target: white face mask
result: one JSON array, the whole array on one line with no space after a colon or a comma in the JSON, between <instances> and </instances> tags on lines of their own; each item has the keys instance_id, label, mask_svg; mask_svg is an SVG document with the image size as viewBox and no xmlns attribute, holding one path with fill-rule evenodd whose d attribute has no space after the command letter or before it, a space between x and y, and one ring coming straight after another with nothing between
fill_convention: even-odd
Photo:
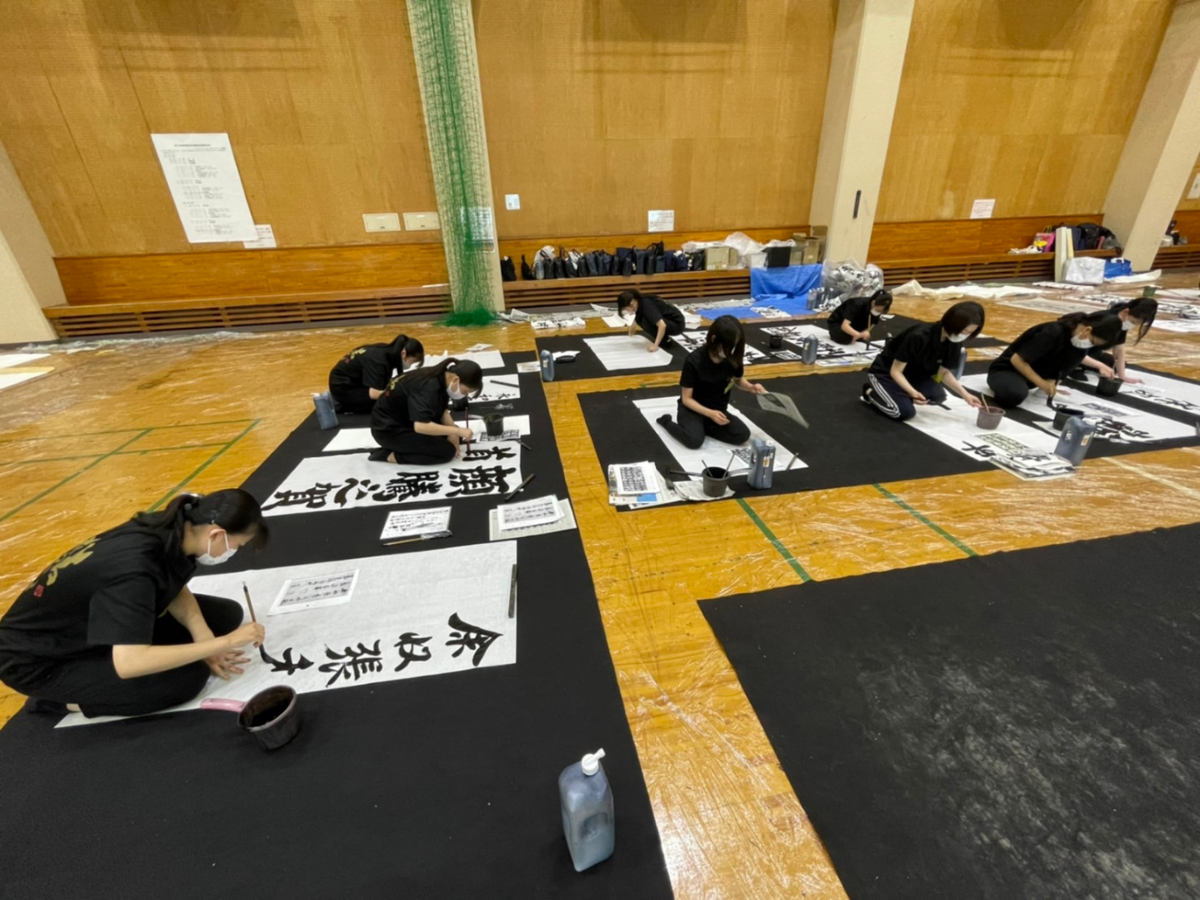
<instances>
[{"instance_id":1,"label":"white face mask","mask_svg":"<svg viewBox=\"0 0 1200 900\"><path fill-rule=\"evenodd\" d=\"M208 541L208 548L206 553L199 555L196 559L197 563L204 565L217 565L228 561L236 552L236 548L229 546L228 533L223 533L226 546L226 551L219 556L215 557L211 555L213 535L211 532Z\"/></svg>"},{"instance_id":2,"label":"white face mask","mask_svg":"<svg viewBox=\"0 0 1200 900\"><path fill-rule=\"evenodd\" d=\"M1090 349L1093 345L1089 339L1072 337L1071 340L1071 344L1078 349Z\"/></svg>"},{"instance_id":3,"label":"white face mask","mask_svg":"<svg viewBox=\"0 0 1200 900\"><path fill-rule=\"evenodd\" d=\"M957 334L955 335L948 335L948 341L955 343L959 343L963 342L968 339L969 335L965 334Z\"/></svg>"},{"instance_id":4,"label":"white face mask","mask_svg":"<svg viewBox=\"0 0 1200 900\"><path fill-rule=\"evenodd\" d=\"M456 381L454 388L448 388L448 394L450 398L456 401L462 400L466 395L458 389L461 387L461 381Z\"/></svg>"},{"instance_id":5,"label":"white face mask","mask_svg":"<svg viewBox=\"0 0 1200 900\"><path fill-rule=\"evenodd\" d=\"M1131 331L1135 327L1133 322L1127 320L1122 322L1122 329L1125 333Z\"/></svg>"}]
</instances>

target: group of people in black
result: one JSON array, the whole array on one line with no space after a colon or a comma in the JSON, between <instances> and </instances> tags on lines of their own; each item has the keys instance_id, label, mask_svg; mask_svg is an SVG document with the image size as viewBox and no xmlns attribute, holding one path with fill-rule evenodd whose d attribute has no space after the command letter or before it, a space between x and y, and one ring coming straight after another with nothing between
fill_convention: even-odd
<instances>
[{"instance_id":1,"label":"group of people in black","mask_svg":"<svg viewBox=\"0 0 1200 900\"><path fill-rule=\"evenodd\" d=\"M160 710L195 698L211 674L227 679L243 672L248 644L261 645L265 633L261 623L244 623L241 606L231 600L192 594L187 585L199 566L220 565L242 549L265 545L269 533L257 500L242 490L221 490L205 496L187 494L176 497L162 511L142 513L64 553L31 583L0 621L0 681L28 696L34 712L136 715ZM401 334L390 343L359 346L340 359L329 375L329 389L339 411L368 415L377 447L371 459L396 464L438 464L453 460L473 432L454 423L450 408L483 390L482 370L473 360L448 358L426 368L421 342ZM1139 298L1093 313L1076 312L1026 330L990 365L987 380L995 406L1018 407L1035 388L1053 398L1063 378L1084 368L1137 383L1126 371L1126 339L1133 332L1139 342L1152 326L1158 307L1153 299ZM951 390L974 408L982 403L955 378L965 345L981 333L986 316L980 303L965 300L950 307L936 322L914 324L889 339L869 367L861 399L887 418L905 422L927 403L942 403ZM732 391L766 392L744 376L745 332L737 318L724 314L711 323L704 344L689 353L682 366L677 412L658 421L673 439L690 448L699 448L707 436L734 446L750 440L749 427L728 409ZM683 313L658 297L627 290L617 299L621 313L632 315L631 333L644 329L652 352L685 330ZM871 329L891 307L892 295L883 290L844 301L828 318L829 337L838 344L871 341Z\"/></svg>"}]
</instances>

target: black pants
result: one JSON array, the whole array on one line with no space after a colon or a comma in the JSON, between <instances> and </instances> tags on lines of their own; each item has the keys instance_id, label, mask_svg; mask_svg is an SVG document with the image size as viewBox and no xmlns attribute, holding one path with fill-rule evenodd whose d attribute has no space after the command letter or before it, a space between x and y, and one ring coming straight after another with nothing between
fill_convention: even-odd
<instances>
[{"instance_id":1,"label":"black pants","mask_svg":"<svg viewBox=\"0 0 1200 900\"><path fill-rule=\"evenodd\" d=\"M842 323L835 324L829 323L829 335L832 341L841 345L849 345L857 339L843 331Z\"/></svg>"},{"instance_id":2,"label":"black pants","mask_svg":"<svg viewBox=\"0 0 1200 900\"><path fill-rule=\"evenodd\" d=\"M677 336L685 330L685 318L683 313L678 309L672 306L663 311L663 320L666 325L665 337L670 336ZM643 328L652 341L657 337L657 326L652 327L643 322Z\"/></svg>"},{"instance_id":3,"label":"black pants","mask_svg":"<svg viewBox=\"0 0 1200 900\"><path fill-rule=\"evenodd\" d=\"M913 400L889 375L881 375L869 372L867 378L867 387L871 388L868 400L874 408L887 417L900 421L906 421L914 417L917 409ZM910 380L910 385L932 403L943 403L948 395L944 388L930 377L922 380Z\"/></svg>"},{"instance_id":4,"label":"black pants","mask_svg":"<svg viewBox=\"0 0 1200 900\"><path fill-rule=\"evenodd\" d=\"M684 406L681 401L678 406L676 417L678 421L670 421L668 416L659 420L664 429L676 440L690 449L698 449L703 443L706 435L724 443L737 445L744 444L750 437L750 430L742 420L726 411L729 421L727 425L719 425L711 419Z\"/></svg>"},{"instance_id":5,"label":"black pants","mask_svg":"<svg viewBox=\"0 0 1200 900\"><path fill-rule=\"evenodd\" d=\"M388 431L372 429L372 436L381 447L393 453L397 463L424 465L433 465L452 461L456 454L455 445L445 436L419 434L414 431Z\"/></svg>"},{"instance_id":6,"label":"black pants","mask_svg":"<svg viewBox=\"0 0 1200 900\"><path fill-rule=\"evenodd\" d=\"M369 414L373 411L375 402L370 396L368 387L363 386L351 388L343 387L335 388L331 385L330 392L338 412L346 413Z\"/></svg>"},{"instance_id":7,"label":"black pants","mask_svg":"<svg viewBox=\"0 0 1200 900\"><path fill-rule=\"evenodd\" d=\"M19 664L12 665L4 671L2 680L18 692L37 699L78 704L86 716L113 715L129 716L147 714L174 706L192 699L204 688L210 674L207 663L199 661L162 672L128 679L120 679L113 665L111 647L99 647L87 655L58 663L50 671L40 665L38 674L24 677ZM197 600L206 622L216 637L229 634L242 624L243 608L235 601L197 594ZM191 633L166 612L156 621L152 645L175 645L192 643Z\"/></svg>"},{"instance_id":8,"label":"black pants","mask_svg":"<svg viewBox=\"0 0 1200 900\"><path fill-rule=\"evenodd\" d=\"M987 380L994 397L995 405L1005 409L1009 409L1019 406L1028 396L1033 384L1017 371L1009 369L989 370Z\"/></svg>"}]
</instances>

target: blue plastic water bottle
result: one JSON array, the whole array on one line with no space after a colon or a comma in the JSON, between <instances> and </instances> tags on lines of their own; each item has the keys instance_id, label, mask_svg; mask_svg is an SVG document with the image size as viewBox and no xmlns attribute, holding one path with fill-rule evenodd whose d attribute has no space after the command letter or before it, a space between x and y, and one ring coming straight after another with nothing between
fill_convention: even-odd
<instances>
[{"instance_id":1,"label":"blue plastic water bottle","mask_svg":"<svg viewBox=\"0 0 1200 900\"><path fill-rule=\"evenodd\" d=\"M540 364L542 377L544 381L554 381L554 375L555 361L551 351L544 349L540 352Z\"/></svg>"},{"instance_id":2,"label":"blue plastic water bottle","mask_svg":"<svg viewBox=\"0 0 1200 900\"><path fill-rule=\"evenodd\" d=\"M575 870L580 872L612 856L615 845L615 823L612 791L600 762L605 753L601 748L595 754L586 754L580 762L568 766L559 776L559 785L563 827Z\"/></svg>"},{"instance_id":3,"label":"blue plastic water bottle","mask_svg":"<svg viewBox=\"0 0 1200 900\"><path fill-rule=\"evenodd\" d=\"M319 426L323 431L338 428L338 422L331 394L327 391L320 393L313 393L313 400Z\"/></svg>"},{"instance_id":4,"label":"blue plastic water bottle","mask_svg":"<svg viewBox=\"0 0 1200 900\"><path fill-rule=\"evenodd\" d=\"M1062 429L1058 443L1055 449L1055 454L1065 459L1074 467L1078 467L1086 456L1096 429L1095 425L1078 416L1071 416L1067 420Z\"/></svg>"}]
</instances>

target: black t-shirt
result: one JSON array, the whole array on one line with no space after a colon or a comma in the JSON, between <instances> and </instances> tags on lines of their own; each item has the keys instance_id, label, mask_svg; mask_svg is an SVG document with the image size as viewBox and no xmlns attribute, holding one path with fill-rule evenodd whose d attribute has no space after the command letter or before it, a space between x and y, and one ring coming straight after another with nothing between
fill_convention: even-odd
<instances>
[{"instance_id":1,"label":"black t-shirt","mask_svg":"<svg viewBox=\"0 0 1200 900\"><path fill-rule=\"evenodd\" d=\"M835 309L829 316L829 325L831 330L839 330L843 322L848 320L855 331L861 332L878 323L880 317L871 313L871 297L853 297L846 300Z\"/></svg>"},{"instance_id":2,"label":"black t-shirt","mask_svg":"<svg viewBox=\"0 0 1200 900\"><path fill-rule=\"evenodd\" d=\"M887 342L884 348L876 357L870 367L870 372L881 375L889 375L894 361L898 360L905 363L904 376L909 382L921 381L935 377L942 366L953 371L957 366L962 349L961 345L941 339L941 322L915 324L904 330Z\"/></svg>"},{"instance_id":3,"label":"black t-shirt","mask_svg":"<svg viewBox=\"0 0 1200 900\"><path fill-rule=\"evenodd\" d=\"M414 422L439 423L449 404L449 397L443 379L411 376L395 378L376 402L372 413L371 428L384 431L412 432Z\"/></svg>"},{"instance_id":4,"label":"black t-shirt","mask_svg":"<svg viewBox=\"0 0 1200 900\"><path fill-rule=\"evenodd\" d=\"M1053 321L1034 326L1027 330L1011 343L991 365L990 369L998 371L1015 370L1011 361L1013 354L1018 354L1041 378L1053 381L1060 380L1079 365L1088 351L1073 346L1070 341L1073 329L1058 321Z\"/></svg>"},{"instance_id":5,"label":"black t-shirt","mask_svg":"<svg viewBox=\"0 0 1200 900\"><path fill-rule=\"evenodd\" d=\"M77 546L55 561L22 593L0 621L0 672L10 665L33 674L56 663L93 652L96 648L121 644L145 645L152 643L155 622L193 576L197 564L178 548L168 553L161 532L130 521Z\"/></svg>"},{"instance_id":6,"label":"black t-shirt","mask_svg":"<svg viewBox=\"0 0 1200 900\"><path fill-rule=\"evenodd\" d=\"M655 332L659 323L664 317L672 319L675 315L682 316L673 306L655 295L643 295L635 315L635 321L638 326L649 332Z\"/></svg>"},{"instance_id":7,"label":"black t-shirt","mask_svg":"<svg viewBox=\"0 0 1200 900\"><path fill-rule=\"evenodd\" d=\"M382 391L387 386L398 363L390 357L390 344L374 344L356 348L340 360L330 372L329 383L331 389L367 387Z\"/></svg>"},{"instance_id":8,"label":"black t-shirt","mask_svg":"<svg viewBox=\"0 0 1200 900\"><path fill-rule=\"evenodd\" d=\"M724 411L728 407L730 394L734 383L743 376L744 367L727 359L715 364L709 355L707 348L702 346L690 352L684 361L680 379L680 387L693 389L693 399L707 408Z\"/></svg>"}]
</instances>

